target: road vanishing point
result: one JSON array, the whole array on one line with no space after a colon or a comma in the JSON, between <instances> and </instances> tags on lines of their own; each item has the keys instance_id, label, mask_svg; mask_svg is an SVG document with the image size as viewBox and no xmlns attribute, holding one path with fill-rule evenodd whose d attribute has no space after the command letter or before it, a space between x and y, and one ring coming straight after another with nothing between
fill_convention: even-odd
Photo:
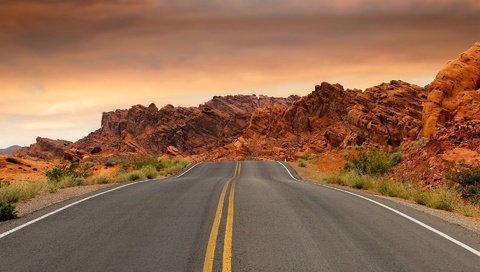
<instances>
[{"instance_id":1,"label":"road vanishing point","mask_svg":"<svg viewBox=\"0 0 480 272\"><path fill-rule=\"evenodd\" d=\"M427 214L381 197L303 182L287 164L272 161L198 163L191 166L180 175L165 179L126 184L54 205L19 219L0 224L0 271L163 271L167 272L178 271L359 271L480 271L480 238L470 231Z\"/></svg>"}]
</instances>

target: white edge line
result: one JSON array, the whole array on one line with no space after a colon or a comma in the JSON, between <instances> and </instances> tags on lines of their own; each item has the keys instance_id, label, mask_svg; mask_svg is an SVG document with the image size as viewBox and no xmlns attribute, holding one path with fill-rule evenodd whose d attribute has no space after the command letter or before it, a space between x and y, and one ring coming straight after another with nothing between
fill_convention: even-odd
<instances>
[{"instance_id":1,"label":"white edge line","mask_svg":"<svg viewBox=\"0 0 480 272\"><path fill-rule=\"evenodd\" d=\"M140 181L123 185L106 191L101 192L96 194L79 200L62 207L30 221L14 228L10 230L0 234L0 239L15 232L35 223L44 219L50 216L60 212L73 206L88 200L102 195L125 187L145 182L150 180L143 180L145 181Z\"/></svg>"},{"instance_id":2,"label":"white edge line","mask_svg":"<svg viewBox=\"0 0 480 272\"><path fill-rule=\"evenodd\" d=\"M283 166L290 176L291 177L295 180L297 181L301 181L299 180L292 175L292 174L286 166L282 163L278 161L276 162Z\"/></svg>"},{"instance_id":3,"label":"white edge line","mask_svg":"<svg viewBox=\"0 0 480 272\"><path fill-rule=\"evenodd\" d=\"M195 167L201 163L196 163L188 169L182 173L176 176L176 178L180 178L181 177L187 173Z\"/></svg>"},{"instance_id":4,"label":"white edge line","mask_svg":"<svg viewBox=\"0 0 480 272\"><path fill-rule=\"evenodd\" d=\"M444 233L416 219L408 215L386 205L374 200L358 194L345 190L331 186L320 184L317 185L332 189L352 195L360 198L375 204L393 212L400 216L405 218L417 224L438 235L463 248L468 251L479 257L480 257L480 251L477 250L463 243ZM298 181L291 173L286 166L279 162L284 168L285 168L290 176L294 179Z\"/></svg>"}]
</instances>

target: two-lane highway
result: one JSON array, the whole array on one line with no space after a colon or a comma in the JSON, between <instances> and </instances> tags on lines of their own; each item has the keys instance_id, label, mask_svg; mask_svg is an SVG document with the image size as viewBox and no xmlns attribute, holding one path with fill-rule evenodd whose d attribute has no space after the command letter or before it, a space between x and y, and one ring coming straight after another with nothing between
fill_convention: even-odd
<instances>
[{"instance_id":1,"label":"two-lane highway","mask_svg":"<svg viewBox=\"0 0 480 272\"><path fill-rule=\"evenodd\" d=\"M433 231L379 205L353 195L330 188L297 181L292 170L277 162L241 162L199 163L182 176L159 181L150 181L132 185L86 200L0 238L0 271L387 271L480 271L480 257L473 252L480 249L480 239L466 230L394 203L370 197L418 220L429 227L474 250L470 251ZM4 223L0 228L0 236L6 231ZM23 224L26 219L19 219L16 224Z\"/></svg>"}]
</instances>

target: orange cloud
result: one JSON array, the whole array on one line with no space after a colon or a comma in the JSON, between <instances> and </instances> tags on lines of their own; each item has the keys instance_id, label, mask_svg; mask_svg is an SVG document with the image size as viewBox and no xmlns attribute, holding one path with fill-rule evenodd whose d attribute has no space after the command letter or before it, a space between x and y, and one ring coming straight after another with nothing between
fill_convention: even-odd
<instances>
[{"instance_id":1,"label":"orange cloud","mask_svg":"<svg viewBox=\"0 0 480 272\"><path fill-rule=\"evenodd\" d=\"M305 94L321 81L338 82L352 88L364 88L393 79L401 79L422 85L427 84L444 63L472 45L478 39L471 33L480 33L480 18L478 1L434 1L430 0L412 1L349 0L345 1L275 1L275 6L269 1L125 1L118 0L98 1L19 1L8 0L0 2L0 83L0 113L3 129L8 130L8 138L1 136L0 146L31 143L37 135L76 140L99 126L101 112L129 106L133 104L155 102L160 106L167 103L186 106L199 104L212 96L233 93L261 93L271 95L284 96L294 93ZM74 124L73 128L67 128L64 124Z\"/></svg>"}]
</instances>

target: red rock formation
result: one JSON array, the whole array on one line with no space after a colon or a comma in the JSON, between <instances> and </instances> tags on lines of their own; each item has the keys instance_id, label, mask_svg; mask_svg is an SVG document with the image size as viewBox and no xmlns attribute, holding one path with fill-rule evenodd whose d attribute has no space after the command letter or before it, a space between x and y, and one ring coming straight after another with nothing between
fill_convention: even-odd
<instances>
[{"instance_id":1,"label":"red rock formation","mask_svg":"<svg viewBox=\"0 0 480 272\"><path fill-rule=\"evenodd\" d=\"M477 101L478 93L477 91L480 87L480 43L476 43L475 45L461 55L458 59L448 62L442 70L437 75L435 79L431 84L427 102L423 111L423 136L429 136L433 134L447 122L453 120L457 122L474 117L478 118L478 114L475 116L469 116L469 110L463 110L462 108L469 105L473 101Z\"/></svg>"},{"instance_id":2,"label":"red rock formation","mask_svg":"<svg viewBox=\"0 0 480 272\"><path fill-rule=\"evenodd\" d=\"M92 151L96 148L102 152L113 153L119 153L130 152L144 154L158 154L169 153L196 154L203 153L232 142L235 138L241 135L249 123L252 112L258 108L268 106L284 108L291 104L296 98L275 98L263 96L247 95L238 95L234 96L216 97L206 103L196 107L175 107L168 105L158 110L154 103L147 107L137 105L127 110L119 110L103 114L101 128L74 144L76 148Z\"/></svg>"},{"instance_id":3,"label":"red rock formation","mask_svg":"<svg viewBox=\"0 0 480 272\"><path fill-rule=\"evenodd\" d=\"M302 156L309 152L320 152L334 148L344 148L351 145L358 145L382 147L389 146L398 146L405 140L415 140L422 126L422 103L426 98L427 94L426 89L400 81L392 81L368 89L363 92L358 90L345 90L341 85L324 83L316 87L314 91L296 102L285 110L273 107L259 108L253 114L250 123L242 140L220 150L218 154L230 154L235 153L256 158L269 157L290 158Z\"/></svg>"},{"instance_id":4,"label":"red rock formation","mask_svg":"<svg viewBox=\"0 0 480 272\"><path fill-rule=\"evenodd\" d=\"M416 145L408 146L404 162L399 165L396 173L400 173L403 177L433 185L443 182L446 175L457 163L464 163L471 166L480 165L480 90L480 43L476 43L473 47L469 49L456 60L448 62L430 85L428 98L423 111L423 127L421 135L425 138L419 140ZM424 145L418 144L425 141Z\"/></svg>"},{"instance_id":5,"label":"red rock formation","mask_svg":"<svg viewBox=\"0 0 480 272\"><path fill-rule=\"evenodd\" d=\"M19 149L15 151L13 155L19 157L31 159L50 160L61 158L64 156L64 151L70 149L73 143L68 141L62 140L54 140L45 138L37 137L36 139L36 143L31 145L28 147L24 147Z\"/></svg>"}]
</instances>

